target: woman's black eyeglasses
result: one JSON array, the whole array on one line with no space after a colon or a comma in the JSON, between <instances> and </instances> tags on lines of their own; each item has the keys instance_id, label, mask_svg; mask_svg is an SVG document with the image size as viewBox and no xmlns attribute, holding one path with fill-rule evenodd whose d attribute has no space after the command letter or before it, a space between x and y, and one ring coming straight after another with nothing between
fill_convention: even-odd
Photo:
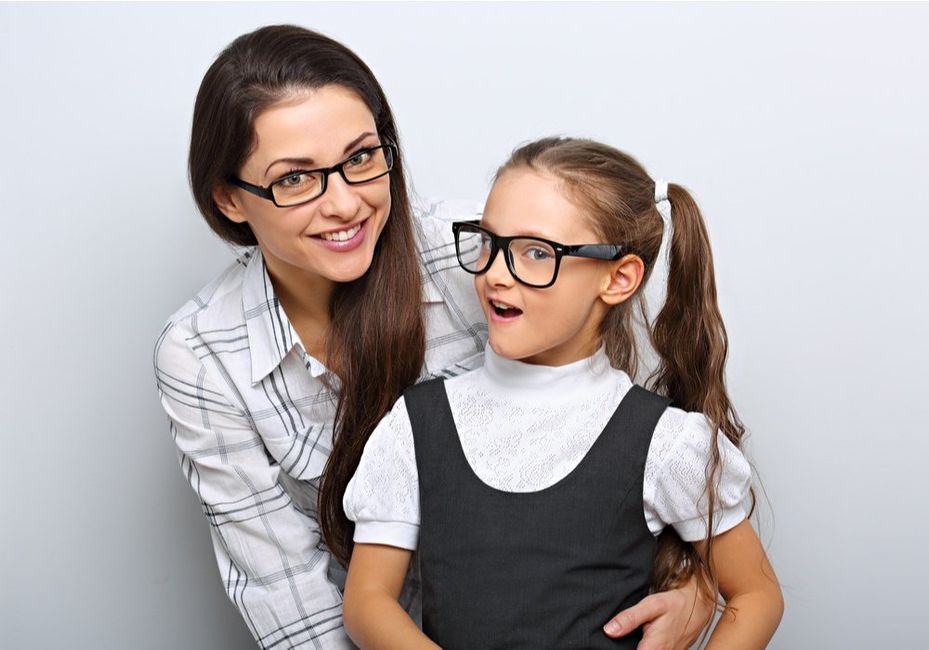
<instances>
[{"instance_id":1,"label":"woman's black eyeglasses","mask_svg":"<svg viewBox=\"0 0 929 650\"><path fill-rule=\"evenodd\" d=\"M507 267L514 279L530 287L545 288L553 285L557 277L561 259L566 256L571 256L614 261L634 251L622 245L595 244L567 245L541 238L525 236L504 237L498 236L479 225L481 221L459 221L452 224L455 239L458 262L463 269L473 274L483 274L493 263L498 252L502 250Z\"/></svg>"},{"instance_id":2,"label":"woman's black eyeglasses","mask_svg":"<svg viewBox=\"0 0 929 650\"><path fill-rule=\"evenodd\" d=\"M229 177L228 182L262 198L272 201L277 207L291 207L312 201L326 192L329 175L337 171L348 185L362 184L384 176L392 170L397 154L395 145L388 143L358 151L348 158L331 167L307 170L295 170L265 187L252 184L235 177Z\"/></svg>"}]
</instances>

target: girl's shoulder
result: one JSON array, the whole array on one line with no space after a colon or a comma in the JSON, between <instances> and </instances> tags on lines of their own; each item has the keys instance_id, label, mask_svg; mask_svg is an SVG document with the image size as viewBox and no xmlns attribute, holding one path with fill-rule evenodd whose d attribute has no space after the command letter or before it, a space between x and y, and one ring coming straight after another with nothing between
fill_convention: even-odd
<instances>
[{"instance_id":1,"label":"girl's shoulder","mask_svg":"<svg viewBox=\"0 0 929 650\"><path fill-rule=\"evenodd\" d=\"M662 415L654 432L645 469L646 499L646 514L653 532L660 529L663 524L672 525L686 542L704 539L706 535L706 514L707 468L713 464L718 449L719 466L713 486L716 496L715 535L724 532L744 519L752 478L751 466L741 450L720 431L716 430L704 413L686 411L670 406Z\"/></svg>"},{"instance_id":2,"label":"girl's shoulder","mask_svg":"<svg viewBox=\"0 0 929 650\"><path fill-rule=\"evenodd\" d=\"M744 458L742 452L720 431L714 428L708 417L700 412L691 412L669 405L659 420L653 435L652 444L652 451L663 457L674 455L687 455L708 458L713 445L717 445L724 462L729 455L736 461Z\"/></svg>"}]
</instances>

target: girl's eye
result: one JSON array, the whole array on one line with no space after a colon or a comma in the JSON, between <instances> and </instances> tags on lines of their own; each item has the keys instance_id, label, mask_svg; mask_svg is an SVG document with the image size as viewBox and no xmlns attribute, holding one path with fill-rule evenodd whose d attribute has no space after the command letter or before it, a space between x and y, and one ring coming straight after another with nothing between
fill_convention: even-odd
<instances>
[{"instance_id":1,"label":"girl's eye","mask_svg":"<svg viewBox=\"0 0 929 650\"><path fill-rule=\"evenodd\" d=\"M538 262L545 261L553 257L550 251L546 249L537 247L533 247L526 250L526 256L532 261L536 261Z\"/></svg>"}]
</instances>

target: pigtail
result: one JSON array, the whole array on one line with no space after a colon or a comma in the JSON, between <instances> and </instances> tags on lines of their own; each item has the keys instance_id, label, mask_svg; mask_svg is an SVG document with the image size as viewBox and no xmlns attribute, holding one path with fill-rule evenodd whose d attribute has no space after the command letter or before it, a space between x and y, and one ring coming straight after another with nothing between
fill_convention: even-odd
<instances>
[{"instance_id":1,"label":"pigtail","mask_svg":"<svg viewBox=\"0 0 929 650\"><path fill-rule=\"evenodd\" d=\"M676 408L705 413L712 432L721 431L736 447L740 447L745 428L734 409L725 386L724 370L728 351L728 339L718 305L712 255L705 223L695 202L682 186L671 184L668 188L673 227L665 303L651 328L651 342L659 358L659 365L648 381L651 389L669 397ZM658 591L672 588L695 573L701 577L701 591L714 602L718 600L718 583L711 568L690 544L683 542L672 529L666 529L660 539L653 584ZM718 445L710 444L711 456L706 468L706 495L708 502L707 533L707 556L712 545L717 505L716 487L720 478L721 462Z\"/></svg>"}]
</instances>

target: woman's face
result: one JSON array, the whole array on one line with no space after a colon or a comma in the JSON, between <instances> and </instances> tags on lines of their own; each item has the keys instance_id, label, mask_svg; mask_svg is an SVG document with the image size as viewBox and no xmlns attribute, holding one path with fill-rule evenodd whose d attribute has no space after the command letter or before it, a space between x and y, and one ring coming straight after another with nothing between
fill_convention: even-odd
<instances>
[{"instance_id":1,"label":"woman's face","mask_svg":"<svg viewBox=\"0 0 929 650\"><path fill-rule=\"evenodd\" d=\"M516 281L509 272L501 250L486 272L475 276L475 288L488 321L490 346L502 357L551 366L563 365L582 359L596 351L600 341L599 325L610 305L602 299L611 285L611 265L597 260L564 256L554 285L546 288L533 288ZM535 236L569 245L603 243L579 209L565 197L557 180L548 174L518 168L505 172L495 183L488 198L481 222L482 226L499 236Z\"/></svg>"},{"instance_id":2,"label":"woman's face","mask_svg":"<svg viewBox=\"0 0 929 650\"><path fill-rule=\"evenodd\" d=\"M372 261L375 246L388 217L391 201L388 175L360 185L348 185L338 173L330 173L326 190L321 196L301 205L284 208L237 187L224 186L216 191L217 204L231 220L249 224L260 246L272 276L297 292L301 286L329 285L355 280L367 271ZM332 167L360 150L381 144L372 114L356 93L341 86L330 85L300 93L263 111L255 120L256 146L239 173L239 179L265 187L295 170Z\"/></svg>"}]
</instances>

